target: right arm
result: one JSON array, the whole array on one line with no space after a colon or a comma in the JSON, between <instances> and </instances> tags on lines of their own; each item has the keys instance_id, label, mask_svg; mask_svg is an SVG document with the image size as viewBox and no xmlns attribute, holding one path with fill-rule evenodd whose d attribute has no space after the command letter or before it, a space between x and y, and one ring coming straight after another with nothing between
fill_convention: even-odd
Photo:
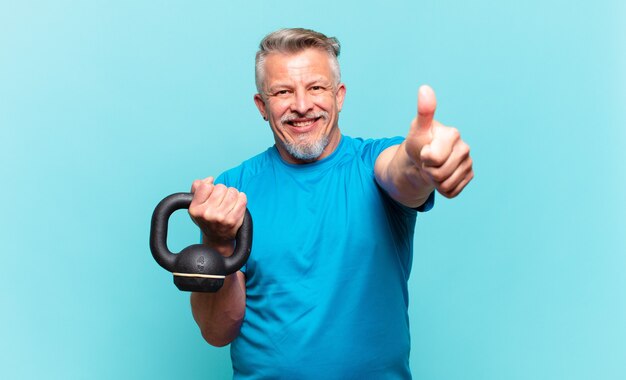
<instances>
[{"instance_id":1,"label":"right arm","mask_svg":"<svg viewBox=\"0 0 626 380\"><path fill-rule=\"evenodd\" d=\"M203 338L210 344L214 346L221 347L228 344L238 336L245 311L245 275L239 271L231 275L227 276L221 289L215 293L203 293L195 292L191 294L191 306L193 316L201 331Z\"/></svg>"},{"instance_id":2,"label":"right arm","mask_svg":"<svg viewBox=\"0 0 626 380\"><path fill-rule=\"evenodd\" d=\"M189 214L203 233L203 243L210 246L224 256L228 256L233 253L235 235L242 223L246 208L247 200L245 194L220 184L214 186L213 177L202 180L195 180L192 186L193 199L189 209ZM222 288L214 293L205 293L195 292L191 294L191 306L193 316L201 331L203 338L210 344L214 346L225 346L235 339L239 332L245 312L245 275L239 271L226 277Z\"/></svg>"}]
</instances>

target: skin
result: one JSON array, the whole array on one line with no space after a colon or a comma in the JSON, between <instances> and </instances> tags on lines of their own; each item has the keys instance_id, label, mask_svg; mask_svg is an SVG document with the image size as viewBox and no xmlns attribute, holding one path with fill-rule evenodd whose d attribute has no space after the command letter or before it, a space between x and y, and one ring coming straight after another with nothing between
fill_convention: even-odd
<instances>
[{"instance_id":1,"label":"skin","mask_svg":"<svg viewBox=\"0 0 626 380\"><path fill-rule=\"evenodd\" d=\"M271 53L266 59L263 92L254 96L254 101L262 117L269 122L280 155L287 163L304 164L323 159L336 150L341 138L338 122L346 91L345 85L334 80L326 52L315 49L308 49L294 54ZM434 92L429 86L421 86L418 92L417 116L412 120L405 142L382 151L375 164L375 177L380 186L395 200L409 207L417 207L423 204L434 189L447 198L456 197L473 178L474 174L468 145L461 139L457 129L445 126L433 119L437 104ZM203 232L203 241L226 256L232 254L234 237L242 223L247 203L246 195L236 189L213 183L213 177L194 181L192 188L194 197L189 209L190 216ZM191 293L191 303L193 316L207 342L215 346L223 346L229 343L238 335L245 312L245 275L240 271L226 278L223 288L215 293ZM305 160L292 156L285 147L289 144L309 144L325 137L329 140L318 157ZM322 114L326 117L312 117Z\"/></svg>"},{"instance_id":2,"label":"skin","mask_svg":"<svg viewBox=\"0 0 626 380\"><path fill-rule=\"evenodd\" d=\"M201 230L203 235L203 243L210 246L224 256L232 254L234 247L234 239L237 231L243 222L247 201L246 195L233 188L228 188L221 184L214 185L212 176L201 180L197 180L193 182L191 190L194 196L189 208L189 213L191 217ZM203 337L209 344L220 347L229 344L237 335L244 317L245 307L245 275L240 271L225 278L222 288L217 293L192 293L190 300L194 319L199 326Z\"/></svg>"},{"instance_id":3,"label":"skin","mask_svg":"<svg viewBox=\"0 0 626 380\"><path fill-rule=\"evenodd\" d=\"M265 62L265 73L263 93L254 95L254 102L263 118L269 121L281 157L289 163L300 164L322 159L331 154L338 146L341 136L338 125L338 117L342 107L346 89L343 83L336 84L326 52L315 49L309 49L300 53L289 55L274 53L267 56ZM285 144L310 143L323 137L328 137L329 143L318 158L307 160L303 160L290 155L285 148ZM325 112L328 117L309 117ZM293 119L288 122L281 122L282 117Z\"/></svg>"},{"instance_id":4,"label":"skin","mask_svg":"<svg viewBox=\"0 0 626 380\"><path fill-rule=\"evenodd\" d=\"M459 131L455 128L446 126L433 119L437 104L434 91L428 86L421 86L418 91L417 115L412 121L405 141L401 145L391 147L382 152L377 159L375 167L375 175L378 182L388 193L392 198L409 207L417 207L424 203L432 191L436 190L442 195L448 198L456 197L474 177L473 164L469 146L461 139Z\"/></svg>"}]
</instances>

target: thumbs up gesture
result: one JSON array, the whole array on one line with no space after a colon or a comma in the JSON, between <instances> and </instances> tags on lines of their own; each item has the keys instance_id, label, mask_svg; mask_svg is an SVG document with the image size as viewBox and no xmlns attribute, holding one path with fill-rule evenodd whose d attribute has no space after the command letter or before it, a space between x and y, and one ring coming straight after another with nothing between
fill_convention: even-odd
<instances>
[{"instance_id":1,"label":"thumbs up gesture","mask_svg":"<svg viewBox=\"0 0 626 380\"><path fill-rule=\"evenodd\" d=\"M424 181L433 185L439 193L448 198L456 197L474 176L469 146L460 137L457 128L447 127L433 119L437 104L434 91L428 86L421 86L418 92L418 110L416 118L412 121L411 126L404 145L408 156L418 170Z\"/></svg>"}]
</instances>

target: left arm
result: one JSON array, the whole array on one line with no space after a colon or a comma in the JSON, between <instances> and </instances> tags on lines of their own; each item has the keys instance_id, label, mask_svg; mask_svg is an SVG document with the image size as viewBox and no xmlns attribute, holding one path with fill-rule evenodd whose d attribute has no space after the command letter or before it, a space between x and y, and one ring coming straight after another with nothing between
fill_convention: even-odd
<instances>
[{"instance_id":1,"label":"left arm","mask_svg":"<svg viewBox=\"0 0 626 380\"><path fill-rule=\"evenodd\" d=\"M375 177L380 186L395 200L406 206L414 208L420 206L425 202L432 191L436 190L445 197L450 198L457 196L472 179L474 175L472 161L469 152L469 147L461 138L457 129L445 126L433 119L436 106L435 94L429 86L421 86L418 93L418 115L413 119L408 135L402 144L390 147L383 151L376 160L375 167Z\"/></svg>"}]
</instances>

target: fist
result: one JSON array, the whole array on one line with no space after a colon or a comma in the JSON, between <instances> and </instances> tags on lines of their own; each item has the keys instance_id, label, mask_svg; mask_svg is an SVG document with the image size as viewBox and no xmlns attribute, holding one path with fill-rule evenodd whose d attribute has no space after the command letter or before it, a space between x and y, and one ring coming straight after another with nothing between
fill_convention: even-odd
<instances>
[{"instance_id":1,"label":"fist","mask_svg":"<svg viewBox=\"0 0 626 380\"><path fill-rule=\"evenodd\" d=\"M234 240L237 232L243 223L247 203L247 199L245 194L232 187L227 187L221 184L215 185L213 177L209 177L203 180L195 180L192 185L191 191L193 194L193 198L189 208L189 214L192 219L199 227L207 239L216 243L225 243Z\"/></svg>"},{"instance_id":2,"label":"fist","mask_svg":"<svg viewBox=\"0 0 626 380\"><path fill-rule=\"evenodd\" d=\"M405 144L407 154L417 168L424 181L433 185L438 192L448 198L456 197L472 179L474 175L469 146L461 139L459 131L455 128L445 126L433 119L437 104L434 92L429 86L421 86L418 92L418 112L416 117L412 122Z\"/></svg>"}]
</instances>

